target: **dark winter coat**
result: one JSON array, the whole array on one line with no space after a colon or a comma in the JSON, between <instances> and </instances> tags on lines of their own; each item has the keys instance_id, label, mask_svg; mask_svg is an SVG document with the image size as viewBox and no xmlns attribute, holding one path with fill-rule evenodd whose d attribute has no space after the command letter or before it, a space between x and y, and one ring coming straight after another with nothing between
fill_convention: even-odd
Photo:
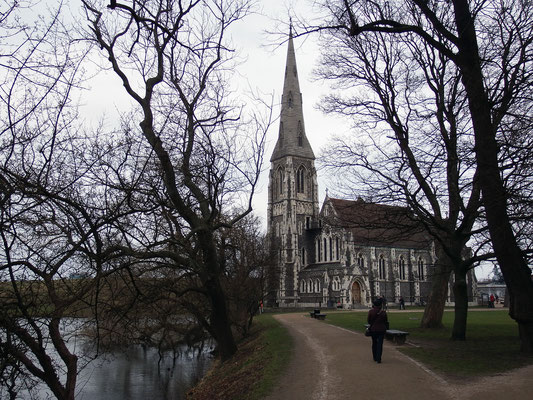
<instances>
[{"instance_id":1,"label":"dark winter coat","mask_svg":"<svg viewBox=\"0 0 533 400\"><path fill-rule=\"evenodd\" d=\"M370 326L370 333L383 334L386 332L388 324L387 313L380 307L373 307L368 314L367 321Z\"/></svg>"}]
</instances>

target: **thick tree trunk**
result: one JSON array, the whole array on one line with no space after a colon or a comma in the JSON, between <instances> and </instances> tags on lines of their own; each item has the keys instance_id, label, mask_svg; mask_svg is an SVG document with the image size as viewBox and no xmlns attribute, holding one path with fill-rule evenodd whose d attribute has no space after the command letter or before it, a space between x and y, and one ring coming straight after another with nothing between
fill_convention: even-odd
<instances>
[{"instance_id":1,"label":"thick tree trunk","mask_svg":"<svg viewBox=\"0 0 533 400\"><path fill-rule=\"evenodd\" d=\"M237 348L231 327L231 322L225 293L220 279L223 273L222 269L218 260L215 242L212 232L199 233L199 241L202 247L204 267L207 273L204 276L203 284L207 292L211 307L210 319L209 324L213 335L222 361L226 361L236 353Z\"/></svg>"},{"instance_id":2,"label":"thick tree trunk","mask_svg":"<svg viewBox=\"0 0 533 400\"><path fill-rule=\"evenodd\" d=\"M211 327L214 334L220 356L222 361L226 361L234 355L237 349L230 323L229 315L226 303L226 300L219 282L218 285L209 285L209 297L210 295L212 309L210 321Z\"/></svg>"},{"instance_id":3,"label":"thick tree trunk","mask_svg":"<svg viewBox=\"0 0 533 400\"><path fill-rule=\"evenodd\" d=\"M442 320L448 289L448 285L451 271L450 264L446 261L447 258L442 251L441 251L438 257L435 271L431 278L432 280L432 289L424 311L421 323L421 328L432 329L441 328L443 327Z\"/></svg>"},{"instance_id":4,"label":"thick tree trunk","mask_svg":"<svg viewBox=\"0 0 533 400\"><path fill-rule=\"evenodd\" d=\"M490 104L484 85L474 21L470 13L468 0L454 0L456 23L459 35L459 53L457 63L462 73L462 80L467 93L474 131L475 139L475 148L480 182L486 213L488 226L495 254L507 285L510 299L510 316L518 322L522 352L533 353L533 283L531 279L531 272L517 243L507 211L507 207L505 187L500 174L498 159L498 145L496 139L496 128L493 124Z\"/></svg>"},{"instance_id":5,"label":"thick tree trunk","mask_svg":"<svg viewBox=\"0 0 533 400\"><path fill-rule=\"evenodd\" d=\"M457 266L454 274L455 280L453 287L455 304L455 311L454 322L451 340L466 340L467 315L468 311L468 297L466 276L468 270L461 266Z\"/></svg>"}]
</instances>

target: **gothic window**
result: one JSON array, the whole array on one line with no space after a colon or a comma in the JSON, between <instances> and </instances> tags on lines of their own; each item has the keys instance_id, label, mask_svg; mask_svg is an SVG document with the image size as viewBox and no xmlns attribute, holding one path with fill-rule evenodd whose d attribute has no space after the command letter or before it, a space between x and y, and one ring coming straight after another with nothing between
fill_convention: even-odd
<instances>
[{"instance_id":1,"label":"gothic window","mask_svg":"<svg viewBox=\"0 0 533 400\"><path fill-rule=\"evenodd\" d=\"M292 108L293 102L293 98L292 91L289 91L288 98L288 104L289 108Z\"/></svg>"},{"instance_id":2,"label":"gothic window","mask_svg":"<svg viewBox=\"0 0 533 400\"><path fill-rule=\"evenodd\" d=\"M331 262L333 259L333 252L332 239L330 236L329 241L329 258Z\"/></svg>"},{"instance_id":3,"label":"gothic window","mask_svg":"<svg viewBox=\"0 0 533 400\"><path fill-rule=\"evenodd\" d=\"M311 222L311 218L308 216L306 216L306 229L310 229Z\"/></svg>"},{"instance_id":4,"label":"gothic window","mask_svg":"<svg viewBox=\"0 0 533 400\"><path fill-rule=\"evenodd\" d=\"M419 280L422 281L424 280L424 262L422 258L420 257L419 256L417 263Z\"/></svg>"},{"instance_id":5,"label":"gothic window","mask_svg":"<svg viewBox=\"0 0 533 400\"><path fill-rule=\"evenodd\" d=\"M306 260L306 253L305 248L302 248L301 251L301 262L302 266L305 266Z\"/></svg>"},{"instance_id":6,"label":"gothic window","mask_svg":"<svg viewBox=\"0 0 533 400\"><path fill-rule=\"evenodd\" d=\"M280 197L283 193L283 184L284 176L282 168L279 168L278 170L277 183L277 188L278 194Z\"/></svg>"},{"instance_id":7,"label":"gothic window","mask_svg":"<svg viewBox=\"0 0 533 400\"><path fill-rule=\"evenodd\" d=\"M297 171L296 182L296 189L298 193L304 193L305 187L305 168L302 166L300 166Z\"/></svg>"},{"instance_id":8,"label":"gothic window","mask_svg":"<svg viewBox=\"0 0 533 400\"><path fill-rule=\"evenodd\" d=\"M339 244L339 239L340 238L336 237L336 259L338 260L340 259Z\"/></svg>"},{"instance_id":9,"label":"gothic window","mask_svg":"<svg viewBox=\"0 0 533 400\"><path fill-rule=\"evenodd\" d=\"M400 256L398 261L399 277L400 280L404 280L406 279L405 268L405 260L403 256Z\"/></svg>"},{"instance_id":10,"label":"gothic window","mask_svg":"<svg viewBox=\"0 0 533 400\"><path fill-rule=\"evenodd\" d=\"M327 240L325 237L323 240L323 247L324 257L324 261L327 261Z\"/></svg>"},{"instance_id":11,"label":"gothic window","mask_svg":"<svg viewBox=\"0 0 533 400\"><path fill-rule=\"evenodd\" d=\"M340 281L338 276L336 276L333 278L332 285L332 290L335 291L339 291L340 289Z\"/></svg>"},{"instance_id":12,"label":"gothic window","mask_svg":"<svg viewBox=\"0 0 533 400\"><path fill-rule=\"evenodd\" d=\"M308 293L312 293L314 288L313 285L313 283L311 279L309 279L307 284L308 288Z\"/></svg>"},{"instance_id":13,"label":"gothic window","mask_svg":"<svg viewBox=\"0 0 533 400\"><path fill-rule=\"evenodd\" d=\"M316 253L317 251L316 257L318 262L322 261L321 260L321 241L319 237L317 240Z\"/></svg>"},{"instance_id":14,"label":"gothic window","mask_svg":"<svg viewBox=\"0 0 533 400\"><path fill-rule=\"evenodd\" d=\"M319 279L315 279L315 292L318 293L320 292L320 283Z\"/></svg>"},{"instance_id":15,"label":"gothic window","mask_svg":"<svg viewBox=\"0 0 533 400\"><path fill-rule=\"evenodd\" d=\"M300 292L303 293L305 292L305 282L303 279L300 283Z\"/></svg>"},{"instance_id":16,"label":"gothic window","mask_svg":"<svg viewBox=\"0 0 533 400\"><path fill-rule=\"evenodd\" d=\"M303 129L301 121L299 119L297 128L298 142L298 146L302 147L303 145Z\"/></svg>"},{"instance_id":17,"label":"gothic window","mask_svg":"<svg viewBox=\"0 0 533 400\"><path fill-rule=\"evenodd\" d=\"M357 263L360 268L363 268L364 266L364 259L361 253L359 253L357 259Z\"/></svg>"},{"instance_id":18,"label":"gothic window","mask_svg":"<svg viewBox=\"0 0 533 400\"><path fill-rule=\"evenodd\" d=\"M378 261L378 265L379 279L385 279L386 277L385 257L381 254L379 257Z\"/></svg>"}]
</instances>

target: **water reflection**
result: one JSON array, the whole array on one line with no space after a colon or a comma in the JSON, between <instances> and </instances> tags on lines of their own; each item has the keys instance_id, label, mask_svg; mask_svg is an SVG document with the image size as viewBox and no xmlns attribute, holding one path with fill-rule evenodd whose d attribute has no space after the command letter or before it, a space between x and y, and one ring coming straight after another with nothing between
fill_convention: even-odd
<instances>
[{"instance_id":1,"label":"water reflection","mask_svg":"<svg viewBox=\"0 0 533 400\"><path fill-rule=\"evenodd\" d=\"M125 354L121 353L109 356L103 361L96 361L88 365L79 375L76 399L85 400L115 400L119 399L138 400L153 399L180 400L185 398L185 393L204 375L208 368L211 360L206 354L201 354L198 358L198 352L185 349L173 360L172 352L167 352L158 367L159 355L155 349L144 349L139 346L134 346Z\"/></svg>"}]
</instances>

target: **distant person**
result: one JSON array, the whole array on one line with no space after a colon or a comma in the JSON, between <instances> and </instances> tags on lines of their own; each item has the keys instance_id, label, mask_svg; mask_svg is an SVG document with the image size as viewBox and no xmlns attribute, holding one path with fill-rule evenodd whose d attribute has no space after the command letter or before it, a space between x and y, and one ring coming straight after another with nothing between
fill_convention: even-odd
<instances>
[{"instance_id":1,"label":"distant person","mask_svg":"<svg viewBox=\"0 0 533 400\"><path fill-rule=\"evenodd\" d=\"M400 296L399 300L400 310L405 310L405 303L403 297L404 296Z\"/></svg>"},{"instance_id":2,"label":"distant person","mask_svg":"<svg viewBox=\"0 0 533 400\"><path fill-rule=\"evenodd\" d=\"M495 299L494 294L491 294L489 300L489 308L493 308L495 307L494 305Z\"/></svg>"},{"instance_id":3,"label":"distant person","mask_svg":"<svg viewBox=\"0 0 533 400\"><path fill-rule=\"evenodd\" d=\"M367 321L370 326L369 329L372 340L372 352L374 361L381 363L383 348L383 343L385 334L388 327L388 323L387 314L383 307L384 305L382 298L378 298L373 302L373 306L368 313Z\"/></svg>"}]
</instances>

